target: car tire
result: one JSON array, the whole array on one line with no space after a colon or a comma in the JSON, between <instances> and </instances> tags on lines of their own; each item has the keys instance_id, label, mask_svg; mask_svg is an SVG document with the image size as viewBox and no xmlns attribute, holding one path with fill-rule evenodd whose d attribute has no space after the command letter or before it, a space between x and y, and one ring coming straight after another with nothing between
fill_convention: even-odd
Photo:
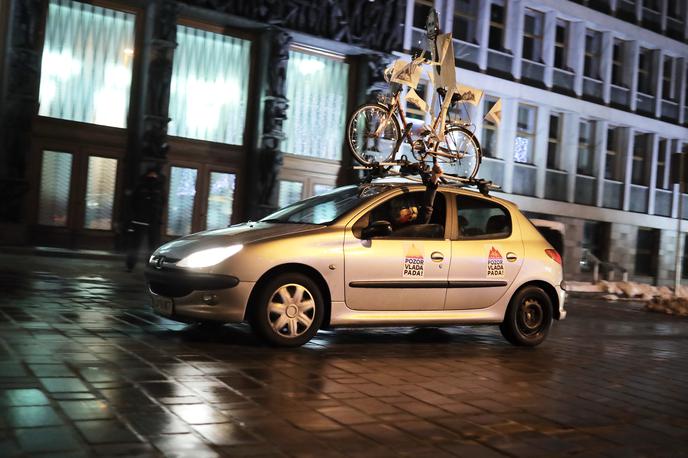
<instances>
[{"instance_id":1,"label":"car tire","mask_svg":"<svg viewBox=\"0 0 688 458\"><path fill-rule=\"evenodd\" d=\"M317 283L306 275L299 273L286 273L277 275L266 282L258 285L259 290L252 305L252 310L250 321L252 328L257 335L272 345L286 347L296 347L305 344L317 333L323 320L324 312L324 304L323 295Z\"/></svg>"},{"instance_id":2,"label":"car tire","mask_svg":"<svg viewBox=\"0 0 688 458\"><path fill-rule=\"evenodd\" d=\"M552 324L552 303L549 297L541 288L534 286L527 286L516 293L511 299L503 321L500 325L500 330L503 336L513 345L534 347L542 343L547 336Z\"/></svg>"}]
</instances>

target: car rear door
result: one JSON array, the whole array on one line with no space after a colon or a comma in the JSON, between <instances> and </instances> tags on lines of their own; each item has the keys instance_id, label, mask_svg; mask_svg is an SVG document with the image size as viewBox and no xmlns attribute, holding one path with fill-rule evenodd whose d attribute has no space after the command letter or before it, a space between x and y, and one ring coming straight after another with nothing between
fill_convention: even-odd
<instances>
[{"instance_id":1,"label":"car rear door","mask_svg":"<svg viewBox=\"0 0 688 458\"><path fill-rule=\"evenodd\" d=\"M517 221L511 217L509 210L488 197L455 193L452 199L457 211L452 214L457 215L458 231L457 237L451 241L452 259L449 272L445 309L479 309L491 306L501 298L516 278L523 262L524 248Z\"/></svg>"},{"instance_id":2,"label":"car rear door","mask_svg":"<svg viewBox=\"0 0 688 458\"><path fill-rule=\"evenodd\" d=\"M356 218L347 226L344 245L345 267L345 299L348 307L357 310L442 310L444 306L446 289L451 253L451 243L446 234L446 199L441 193L437 194L433 215L429 225L395 223L395 213L400 207L395 204L401 201L411 202L407 206L416 207L419 219L423 200L423 192L407 192L400 192L380 203L360 217ZM361 235L362 230L374 221L388 220L394 227L393 235L365 240Z\"/></svg>"}]
</instances>

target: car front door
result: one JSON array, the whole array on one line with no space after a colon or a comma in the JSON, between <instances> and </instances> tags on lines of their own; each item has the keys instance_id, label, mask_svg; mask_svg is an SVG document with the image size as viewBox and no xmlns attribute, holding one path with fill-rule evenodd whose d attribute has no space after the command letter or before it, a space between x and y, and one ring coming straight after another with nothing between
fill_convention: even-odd
<instances>
[{"instance_id":1,"label":"car front door","mask_svg":"<svg viewBox=\"0 0 688 458\"><path fill-rule=\"evenodd\" d=\"M445 309L479 309L491 306L501 298L515 279L523 263L524 248L519 228L512 220L509 210L489 198L457 194L453 198L457 209L458 221L458 237L451 241L453 254L449 274Z\"/></svg>"},{"instance_id":2,"label":"car front door","mask_svg":"<svg viewBox=\"0 0 688 458\"><path fill-rule=\"evenodd\" d=\"M446 237L446 198L439 192L436 197L433 214L429 224L419 224L422 217L423 192L402 191L380 203L371 210L351 221L346 230L344 246L345 262L345 299L348 307L357 310L442 310L444 306L447 281L451 255L451 243ZM366 238L364 229L373 223L387 220L393 229L390 235Z\"/></svg>"}]
</instances>

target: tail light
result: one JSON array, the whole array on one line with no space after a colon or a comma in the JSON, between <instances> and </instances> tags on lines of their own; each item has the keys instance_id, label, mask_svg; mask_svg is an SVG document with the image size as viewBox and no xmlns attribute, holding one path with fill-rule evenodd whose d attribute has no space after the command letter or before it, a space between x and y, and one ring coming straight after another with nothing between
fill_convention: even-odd
<instances>
[{"instance_id":1,"label":"tail light","mask_svg":"<svg viewBox=\"0 0 688 458\"><path fill-rule=\"evenodd\" d=\"M562 260L560 255L556 250L552 249L546 249L545 252L550 258L559 264L562 265Z\"/></svg>"}]
</instances>

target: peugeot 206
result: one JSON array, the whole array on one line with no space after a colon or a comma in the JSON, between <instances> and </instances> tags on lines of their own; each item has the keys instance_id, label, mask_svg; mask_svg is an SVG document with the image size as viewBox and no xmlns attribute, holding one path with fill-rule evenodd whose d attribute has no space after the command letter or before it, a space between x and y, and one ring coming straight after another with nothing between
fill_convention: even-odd
<instances>
[{"instance_id":1,"label":"peugeot 206","mask_svg":"<svg viewBox=\"0 0 688 458\"><path fill-rule=\"evenodd\" d=\"M546 337L554 320L566 318L562 258L512 202L452 186L439 186L428 224L418 216L423 207L425 187L416 183L371 183L348 186L289 205L260 220L197 233L166 243L152 254L145 272L155 312L176 321L237 323L247 321L259 336L277 346L297 346L306 343L322 328L369 326L436 326L476 324L497 324L506 340L518 346L538 346Z\"/></svg>"}]
</instances>

